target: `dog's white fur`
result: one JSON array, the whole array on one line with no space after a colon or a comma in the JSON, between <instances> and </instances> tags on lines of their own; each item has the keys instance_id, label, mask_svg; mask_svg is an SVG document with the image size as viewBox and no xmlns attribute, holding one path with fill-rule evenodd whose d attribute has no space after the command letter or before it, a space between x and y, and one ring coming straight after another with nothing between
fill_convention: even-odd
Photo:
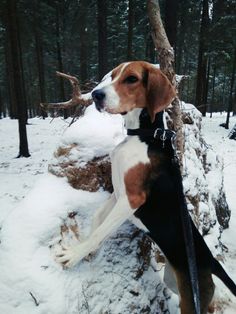
<instances>
[{"instance_id":1,"label":"dog's white fur","mask_svg":"<svg viewBox=\"0 0 236 314\"><path fill-rule=\"evenodd\" d=\"M97 210L93 219L91 234L84 242L76 243L69 247L63 247L56 257L57 262L61 263L66 267L72 267L89 254L97 249L104 239L105 239L129 218L140 228L147 230L140 220L134 217L133 215L136 209L132 209L128 200L124 183L124 176L128 169L129 169L140 163L146 164L150 162L147 153L147 145L139 140L137 137L128 136L124 141L115 148L111 155L112 171L112 179L114 191L108 200L102 207ZM141 109L134 109L125 116L126 128L135 128L139 127L137 117L139 116Z\"/></svg>"}]
</instances>

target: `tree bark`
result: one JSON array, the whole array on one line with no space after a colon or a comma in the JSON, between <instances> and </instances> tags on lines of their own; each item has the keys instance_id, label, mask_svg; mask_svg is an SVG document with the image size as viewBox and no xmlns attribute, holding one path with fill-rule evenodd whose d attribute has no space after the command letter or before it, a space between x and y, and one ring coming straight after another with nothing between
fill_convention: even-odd
<instances>
[{"instance_id":1,"label":"tree bark","mask_svg":"<svg viewBox=\"0 0 236 314\"><path fill-rule=\"evenodd\" d=\"M22 79L22 64L20 59L21 57L21 51L19 43L19 29L17 23L17 11L16 0L8 0L7 4L8 22L6 26L8 30L9 38L10 54L9 58L11 59L12 69L12 90L14 93L14 97L16 101L17 105L17 109L19 132L19 152L18 157L28 157L30 156L28 148L27 134L26 127L25 111L26 111L24 99L24 95Z\"/></svg>"},{"instance_id":2,"label":"tree bark","mask_svg":"<svg viewBox=\"0 0 236 314\"><path fill-rule=\"evenodd\" d=\"M98 31L98 73L99 81L106 74L108 70L107 63L108 58L107 47L107 7L106 0L97 0L97 7L98 11L97 15Z\"/></svg>"},{"instance_id":3,"label":"tree bark","mask_svg":"<svg viewBox=\"0 0 236 314\"><path fill-rule=\"evenodd\" d=\"M169 42L161 19L160 12L159 4L157 0L147 0L147 4L148 16L150 21L152 38L153 38L154 44L157 50L158 55L160 64L160 68L163 72L168 78L175 88L176 86L174 66L174 52ZM181 166L184 147L183 146L184 141L182 129L183 125L179 99L177 96L173 102L172 101L171 117L173 120L173 129L176 131L177 135L176 143L177 147L177 151L179 158Z\"/></svg>"}]
</instances>

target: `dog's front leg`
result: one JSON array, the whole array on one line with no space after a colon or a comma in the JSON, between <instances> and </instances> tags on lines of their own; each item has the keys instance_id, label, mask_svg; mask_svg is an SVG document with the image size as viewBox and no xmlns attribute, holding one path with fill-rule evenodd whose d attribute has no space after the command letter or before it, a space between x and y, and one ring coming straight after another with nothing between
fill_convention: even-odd
<instances>
[{"instance_id":1,"label":"dog's front leg","mask_svg":"<svg viewBox=\"0 0 236 314\"><path fill-rule=\"evenodd\" d=\"M98 209L95 212L92 223L91 232L92 233L99 227L108 215L115 205L116 203L116 198L114 192L113 192L107 201Z\"/></svg>"},{"instance_id":2,"label":"dog's front leg","mask_svg":"<svg viewBox=\"0 0 236 314\"><path fill-rule=\"evenodd\" d=\"M62 248L61 252L56 255L56 261L62 264L66 267L72 267L85 257L90 253L96 250L104 239L105 239L113 232L124 222L136 211L131 208L126 194L118 199L114 207L101 224L97 229L92 232L88 239L81 243L73 244L73 246L67 247Z\"/></svg>"}]
</instances>

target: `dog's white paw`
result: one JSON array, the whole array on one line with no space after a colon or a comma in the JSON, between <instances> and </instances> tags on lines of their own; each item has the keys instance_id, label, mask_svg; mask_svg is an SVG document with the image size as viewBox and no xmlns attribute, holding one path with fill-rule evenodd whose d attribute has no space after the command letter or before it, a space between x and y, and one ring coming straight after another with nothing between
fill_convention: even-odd
<instances>
[{"instance_id":1,"label":"dog's white paw","mask_svg":"<svg viewBox=\"0 0 236 314\"><path fill-rule=\"evenodd\" d=\"M75 244L72 246L63 246L60 251L56 253L56 259L55 257L56 262L60 263L63 267L67 268L71 268L73 267L86 256L90 253L86 242L82 243Z\"/></svg>"}]
</instances>

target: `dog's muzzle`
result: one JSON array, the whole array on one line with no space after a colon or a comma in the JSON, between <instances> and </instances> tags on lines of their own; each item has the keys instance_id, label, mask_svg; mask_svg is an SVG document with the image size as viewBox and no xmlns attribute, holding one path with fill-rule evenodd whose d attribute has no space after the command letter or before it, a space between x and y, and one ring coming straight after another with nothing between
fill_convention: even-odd
<instances>
[{"instance_id":1,"label":"dog's muzzle","mask_svg":"<svg viewBox=\"0 0 236 314\"><path fill-rule=\"evenodd\" d=\"M98 111L102 111L100 110L104 109L104 104L105 94L102 89L97 89L99 90L94 90L92 93L92 97L95 103L95 105Z\"/></svg>"}]
</instances>

